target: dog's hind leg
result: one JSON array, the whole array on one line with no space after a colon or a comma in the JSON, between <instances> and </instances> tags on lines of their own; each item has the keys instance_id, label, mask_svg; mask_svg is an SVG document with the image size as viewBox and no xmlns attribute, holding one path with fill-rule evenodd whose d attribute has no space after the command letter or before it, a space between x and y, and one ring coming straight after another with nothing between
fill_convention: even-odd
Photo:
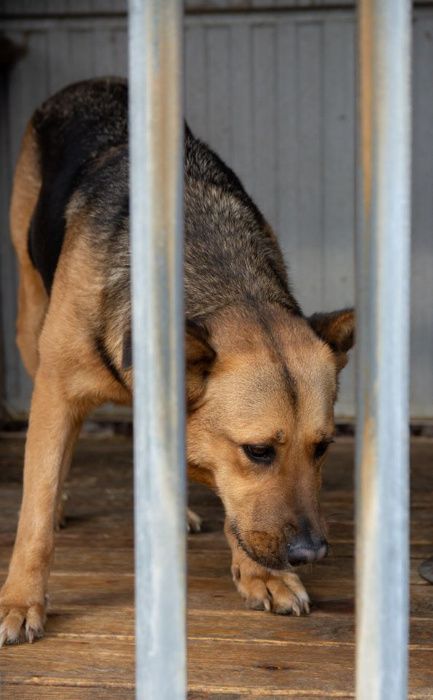
<instances>
[{"instance_id":1,"label":"dog's hind leg","mask_svg":"<svg viewBox=\"0 0 433 700\"><path fill-rule=\"evenodd\" d=\"M48 296L44 287L41 277L31 262L28 249L28 238L31 219L39 196L41 181L37 147L32 127L28 125L23 139L20 153L15 171L10 212L10 224L13 244L17 255L19 267L19 283L17 329L17 344L25 367L30 376L34 379L39 361L38 348L38 341L48 304Z\"/></svg>"},{"instance_id":2,"label":"dog's hind leg","mask_svg":"<svg viewBox=\"0 0 433 700\"><path fill-rule=\"evenodd\" d=\"M17 333L16 337L17 343L23 363L30 377L34 380L39 363L38 340L48 304L48 299L39 274L30 264L20 264L20 274L18 302Z\"/></svg>"}]
</instances>

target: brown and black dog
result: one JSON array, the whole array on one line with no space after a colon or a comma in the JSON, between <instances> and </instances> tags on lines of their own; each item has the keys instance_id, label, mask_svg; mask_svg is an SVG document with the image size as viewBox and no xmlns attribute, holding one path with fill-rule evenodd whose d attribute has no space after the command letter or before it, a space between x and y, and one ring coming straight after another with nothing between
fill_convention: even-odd
<instances>
[{"instance_id":1,"label":"brown and black dog","mask_svg":"<svg viewBox=\"0 0 433 700\"><path fill-rule=\"evenodd\" d=\"M305 317L290 290L284 263L275 235L232 171L185 127L185 256L187 452L189 475L217 490L226 510L226 534L233 554L232 571L235 584L249 606L279 613L309 612L309 598L292 566L325 557L328 548L319 506L321 467L334 431L333 408L337 392L338 376L353 342L354 317L351 310ZM132 373L123 361L124 339L130 335L127 86L124 81L112 78L81 82L61 91L38 108L27 128L16 170L11 207L12 235L20 266L19 313L16 338L24 363L34 382L25 458L23 497L16 540L7 580L0 593L0 644L28 640L42 636L46 613L46 592L62 487L82 421L91 409L107 401L131 403Z\"/></svg>"}]
</instances>

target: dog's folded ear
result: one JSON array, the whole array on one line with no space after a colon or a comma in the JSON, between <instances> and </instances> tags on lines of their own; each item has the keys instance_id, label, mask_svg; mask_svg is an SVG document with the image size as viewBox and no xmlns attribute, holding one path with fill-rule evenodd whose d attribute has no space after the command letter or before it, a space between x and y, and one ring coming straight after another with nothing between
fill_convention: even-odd
<instances>
[{"instance_id":1,"label":"dog's folded ear","mask_svg":"<svg viewBox=\"0 0 433 700\"><path fill-rule=\"evenodd\" d=\"M347 353L354 344L355 336L355 313L354 309L345 309L327 313L316 313L308 319L310 325L317 335L329 345L336 355L338 371L340 370L347 364Z\"/></svg>"},{"instance_id":2,"label":"dog's folded ear","mask_svg":"<svg viewBox=\"0 0 433 700\"><path fill-rule=\"evenodd\" d=\"M191 409L201 397L205 391L207 379L210 373L216 357L216 353L210 343L208 330L201 324L187 320L186 326L185 347L186 371L186 387L188 408Z\"/></svg>"}]
</instances>

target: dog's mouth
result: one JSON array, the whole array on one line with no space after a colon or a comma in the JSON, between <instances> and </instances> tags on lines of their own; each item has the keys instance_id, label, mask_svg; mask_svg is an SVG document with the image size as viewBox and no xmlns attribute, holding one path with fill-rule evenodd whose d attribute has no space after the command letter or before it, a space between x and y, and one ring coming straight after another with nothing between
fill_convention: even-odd
<instances>
[{"instance_id":1,"label":"dog's mouth","mask_svg":"<svg viewBox=\"0 0 433 700\"><path fill-rule=\"evenodd\" d=\"M265 568L272 570L289 570L293 568L291 564L270 550L264 554L265 553L258 552L247 544L241 533L235 520L231 520L230 528L239 545L248 557Z\"/></svg>"}]
</instances>

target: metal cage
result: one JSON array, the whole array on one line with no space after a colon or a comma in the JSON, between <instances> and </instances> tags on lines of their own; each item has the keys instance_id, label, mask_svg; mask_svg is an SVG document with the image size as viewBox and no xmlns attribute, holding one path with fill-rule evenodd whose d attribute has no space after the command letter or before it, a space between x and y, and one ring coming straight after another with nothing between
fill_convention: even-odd
<instances>
[{"instance_id":1,"label":"metal cage","mask_svg":"<svg viewBox=\"0 0 433 700\"><path fill-rule=\"evenodd\" d=\"M408 583L408 379L410 179L410 0L359 0L360 132L359 223L356 250L358 340L357 403L357 697L361 700L403 700L407 693ZM183 129L181 83L182 4L176 0L129 0L129 16L132 261L135 451L136 615L136 696L140 699L175 700L186 697L185 605L185 481L183 383L182 233Z\"/></svg>"}]
</instances>

